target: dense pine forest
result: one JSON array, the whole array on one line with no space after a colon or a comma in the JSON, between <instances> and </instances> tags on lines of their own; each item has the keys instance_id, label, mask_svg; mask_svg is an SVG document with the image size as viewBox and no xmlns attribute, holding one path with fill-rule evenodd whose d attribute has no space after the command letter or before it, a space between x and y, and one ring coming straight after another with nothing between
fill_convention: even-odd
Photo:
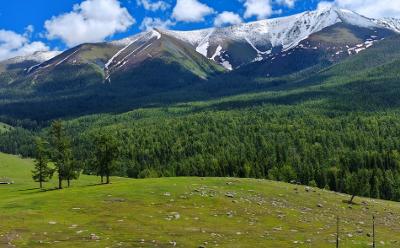
<instances>
[{"instance_id":1,"label":"dense pine forest","mask_svg":"<svg viewBox=\"0 0 400 248\"><path fill-rule=\"evenodd\" d=\"M395 200L400 200L400 119L398 111L378 112L354 112L348 113L311 110L305 107L265 106L235 110L211 110L185 114L187 107L132 111L118 116L104 115L87 117L65 122L66 129L72 139L74 154L85 173L94 173L87 158L92 156L93 138L99 133L111 134L116 139L120 152L116 162L118 175L139 178L167 176L227 176L264 178L316 186L332 190L366 196ZM32 141L33 133L20 128L2 134L1 150L31 156L35 148ZM50 130L46 129L40 132L45 138ZM360 187L354 187L355 181ZM8 142L11 138L15 143Z\"/></svg>"}]
</instances>

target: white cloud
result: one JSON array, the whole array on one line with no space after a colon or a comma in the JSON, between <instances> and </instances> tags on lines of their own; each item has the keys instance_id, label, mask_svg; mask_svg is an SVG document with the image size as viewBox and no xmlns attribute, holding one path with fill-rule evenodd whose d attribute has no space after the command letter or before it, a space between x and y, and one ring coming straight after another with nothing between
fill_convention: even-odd
<instances>
[{"instance_id":1,"label":"white cloud","mask_svg":"<svg viewBox=\"0 0 400 248\"><path fill-rule=\"evenodd\" d=\"M246 0L244 4L244 5L246 9L244 15L245 18L250 18L256 15L257 19L264 19L268 17L273 14L273 12L270 0Z\"/></svg>"},{"instance_id":2,"label":"white cloud","mask_svg":"<svg viewBox=\"0 0 400 248\"><path fill-rule=\"evenodd\" d=\"M284 5L290 8L293 8L295 5L296 0L277 0L277 3L281 5Z\"/></svg>"},{"instance_id":3,"label":"white cloud","mask_svg":"<svg viewBox=\"0 0 400 248\"><path fill-rule=\"evenodd\" d=\"M177 3L173 10L173 15L172 13L173 18L177 20L177 21L190 22L199 22L204 21L204 17L213 13L214 13L214 10L205 4L202 3L197 0L177 0Z\"/></svg>"},{"instance_id":4,"label":"white cloud","mask_svg":"<svg viewBox=\"0 0 400 248\"><path fill-rule=\"evenodd\" d=\"M241 23L242 21L241 17L239 15L232 12L229 12L225 11L221 13L215 18L214 23L215 26L220 27L228 24L229 25L233 25Z\"/></svg>"},{"instance_id":5,"label":"white cloud","mask_svg":"<svg viewBox=\"0 0 400 248\"><path fill-rule=\"evenodd\" d=\"M137 4L140 6L143 6L144 9L152 11L163 10L165 10L169 8L170 6L167 2L159 0L159 1L152 2L152 0L137 0Z\"/></svg>"},{"instance_id":6,"label":"white cloud","mask_svg":"<svg viewBox=\"0 0 400 248\"><path fill-rule=\"evenodd\" d=\"M319 2L317 8L317 10L322 10L330 8L335 4L333 2L321 1L323 2Z\"/></svg>"},{"instance_id":7,"label":"white cloud","mask_svg":"<svg viewBox=\"0 0 400 248\"><path fill-rule=\"evenodd\" d=\"M322 2L320 6L327 6L331 4L335 5L341 8L344 8L352 10L360 14L370 17L378 18L383 17L400 17L400 5L399 0L335 0L334 3L326 2Z\"/></svg>"},{"instance_id":8,"label":"white cloud","mask_svg":"<svg viewBox=\"0 0 400 248\"><path fill-rule=\"evenodd\" d=\"M121 6L119 0L85 0L83 3L74 5L72 12L53 17L45 22L46 36L49 39L60 39L70 47L87 42L99 42L103 41L108 37L116 33L126 31L129 27L135 23L134 19L129 13L127 9Z\"/></svg>"},{"instance_id":9,"label":"white cloud","mask_svg":"<svg viewBox=\"0 0 400 248\"><path fill-rule=\"evenodd\" d=\"M4 60L18 56L23 56L32 54L38 51L48 51L49 47L42 42L32 42L28 39L31 34L33 26L28 26L25 33L21 35L12 31L0 29L0 61Z\"/></svg>"},{"instance_id":10,"label":"white cloud","mask_svg":"<svg viewBox=\"0 0 400 248\"><path fill-rule=\"evenodd\" d=\"M34 30L34 26L32 25L28 25L25 29L26 32L25 35L30 36L33 34Z\"/></svg>"},{"instance_id":11,"label":"white cloud","mask_svg":"<svg viewBox=\"0 0 400 248\"><path fill-rule=\"evenodd\" d=\"M159 18L153 18L147 17L145 18L144 18L139 28L142 30L147 30L145 31L151 30L154 28L167 29L172 26L176 24L170 20L166 20L164 21Z\"/></svg>"}]
</instances>

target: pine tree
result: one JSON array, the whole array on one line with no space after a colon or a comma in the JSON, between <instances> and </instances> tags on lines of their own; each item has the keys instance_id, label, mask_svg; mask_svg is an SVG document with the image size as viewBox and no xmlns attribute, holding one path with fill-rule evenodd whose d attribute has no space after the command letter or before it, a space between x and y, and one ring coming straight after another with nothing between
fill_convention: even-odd
<instances>
[{"instance_id":1,"label":"pine tree","mask_svg":"<svg viewBox=\"0 0 400 248\"><path fill-rule=\"evenodd\" d=\"M72 149L68 148L66 151L65 156L66 156L65 163L64 175L65 179L67 182L68 187L70 187L71 181L71 180L75 180L79 178L80 173L81 169L76 160L74 160L72 153Z\"/></svg>"},{"instance_id":2,"label":"pine tree","mask_svg":"<svg viewBox=\"0 0 400 248\"><path fill-rule=\"evenodd\" d=\"M32 172L32 177L35 182L39 182L41 190L43 187L43 182L47 182L52 178L54 171L53 169L49 167L48 152L46 148L46 144L41 138L37 138L35 141L36 145L36 152L35 167L33 171Z\"/></svg>"},{"instance_id":3,"label":"pine tree","mask_svg":"<svg viewBox=\"0 0 400 248\"><path fill-rule=\"evenodd\" d=\"M103 184L103 178L106 177L106 184L110 184L110 178L111 174L115 172L115 160L119 155L119 151L117 142L114 137L107 133L102 133L94 136L93 141L93 148L94 146L91 162L96 171L96 174L101 177L101 181Z\"/></svg>"},{"instance_id":4,"label":"pine tree","mask_svg":"<svg viewBox=\"0 0 400 248\"><path fill-rule=\"evenodd\" d=\"M66 135L63 127L61 121L54 121L51 126L51 131L50 131L52 150L51 154L51 158L55 165L58 176L58 188L62 190L62 180L69 180L73 179L72 174L71 165L72 167L72 151L71 147L70 142Z\"/></svg>"}]
</instances>

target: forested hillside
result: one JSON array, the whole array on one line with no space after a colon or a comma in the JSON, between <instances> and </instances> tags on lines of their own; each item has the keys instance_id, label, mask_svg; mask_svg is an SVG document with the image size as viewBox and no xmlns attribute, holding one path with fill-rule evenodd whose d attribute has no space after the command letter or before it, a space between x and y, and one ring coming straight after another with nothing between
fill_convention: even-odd
<instances>
[{"instance_id":1,"label":"forested hillside","mask_svg":"<svg viewBox=\"0 0 400 248\"><path fill-rule=\"evenodd\" d=\"M110 133L116 137L121 151L118 160L118 175L133 177L183 176L227 176L269 178L288 182L292 181L343 192L394 200L400 200L400 125L399 104L400 84L399 50L396 46L397 39L384 41L381 45L306 78L301 74L285 78L284 83L275 85L263 79L257 82L270 90L232 96L220 99L135 110L120 115L106 114L88 116L66 121L66 128L73 140L75 156L84 164L91 150L91 138L96 133ZM1 134L1 151L32 155L32 135L36 133L45 137L48 132L47 128L30 131L20 128ZM361 191L357 191L351 183L363 177ZM84 167L87 173L91 172L89 167Z\"/></svg>"},{"instance_id":2,"label":"forested hillside","mask_svg":"<svg viewBox=\"0 0 400 248\"><path fill-rule=\"evenodd\" d=\"M115 74L109 83L93 87L92 95L81 95L79 89L67 88L67 96L56 90L51 98L42 93L23 101L6 99L0 103L1 121L10 125L2 125L0 129L0 151L32 157L35 153L34 141L36 136L48 137L50 121L61 117L71 142L76 164L87 173L95 173L87 158L91 157L94 135L100 133L107 133L114 137L118 146L117 175L139 178L167 176L227 176L265 178L311 185L352 194L395 200L400 200L400 83L400 59L399 36L388 37L346 59L298 71L278 77L259 77L260 64L255 63L245 66L246 73L241 70L220 74L219 67L194 53L184 44L170 37L160 39L152 34L152 52L164 54L160 58L144 62L127 74ZM314 40L323 40L327 34L321 31ZM80 51L79 59L88 56L87 50ZM61 76L72 82L65 74L57 74L52 71L52 76ZM125 79L111 82L119 76ZM40 84L44 86L52 88L52 84ZM333 26L340 29L343 33L343 26ZM78 66L71 62L70 68ZM174 58L171 63L164 62ZM144 44L133 44L139 47Z\"/></svg>"}]
</instances>

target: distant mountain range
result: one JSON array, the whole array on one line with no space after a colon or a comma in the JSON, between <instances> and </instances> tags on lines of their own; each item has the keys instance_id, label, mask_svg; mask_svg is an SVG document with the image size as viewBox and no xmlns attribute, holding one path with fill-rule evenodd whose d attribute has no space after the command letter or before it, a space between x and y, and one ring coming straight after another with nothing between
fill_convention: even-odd
<instances>
[{"instance_id":1,"label":"distant mountain range","mask_svg":"<svg viewBox=\"0 0 400 248\"><path fill-rule=\"evenodd\" d=\"M121 108L128 109L133 107L156 103L167 94L168 102L177 99L188 99L197 92L186 95L180 93L183 89L197 85L210 85L228 75L231 81L238 77L245 83L256 78L276 78L303 72L311 73L346 59L374 46L388 37L397 37L400 32L400 20L391 18L379 19L368 18L351 11L337 8L328 8L287 17L265 20L226 27L191 31L153 30L124 39L110 42L91 44L83 44L63 52L39 52L29 56L15 58L0 62L0 96L4 99L0 105L0 114L22 117L26 115L30 118L52 118L66 115L115 110ZM36 112L44 108L46 117L33 115L31 111ZM48 110L53 106L62 106L69 111ZM30 109L27 114L26 108Z\"/></svg>"}]
</instances>

